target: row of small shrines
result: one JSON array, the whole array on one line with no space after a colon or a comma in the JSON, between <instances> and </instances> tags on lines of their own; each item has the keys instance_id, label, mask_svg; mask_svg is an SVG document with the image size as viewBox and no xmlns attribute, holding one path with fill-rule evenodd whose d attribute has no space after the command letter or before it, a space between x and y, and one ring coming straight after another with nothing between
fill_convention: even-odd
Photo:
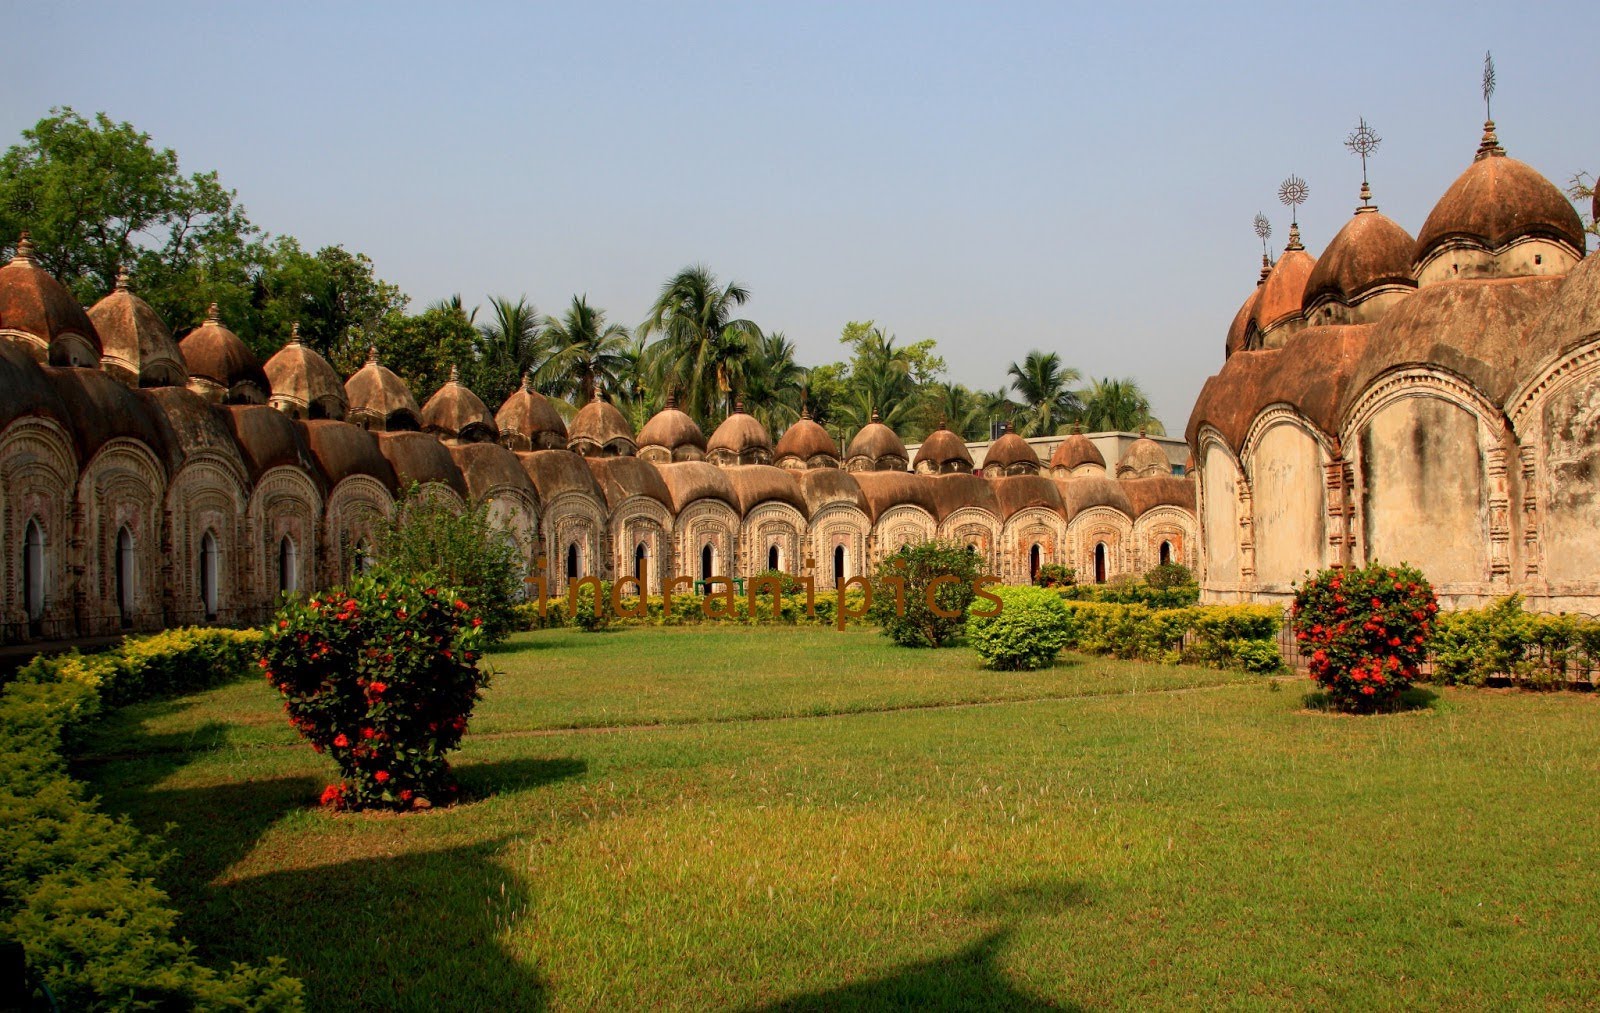
<instances>
[{"instance_id":1,"label":"row of small shrines","mask_svg":"<svg viewBox=\"0 0 1600 1013\"><path fill-rule=\"evenodd\" d=\"M86 312L34 260L26 238L0 276L0 540L5 546L0 628L5 640L83 637L190 622L261 622L284 592L301 593L337 582L368 558L381 526L412 485L457 507L483 502L537 576L558 593L572 577L644 575L653 592L664 577L750 576L771 568L814 577L822 587L865 572L902 545L937 537L967 544L1002 581L1025 582L1047 563L1074 566L1084 580L1107 580L1167 561L1197 562L1192 483L1172 476L1165 452L1151 440L1136 441L1113 470L1086 436L1070 437L1043 463L1024 439L1010 432L990 446L980 475L962 439L946 429L930 435L912 460L896 433L874 420L841 449L820 425L804 417L774 441L756 418L737 410L706 439L691 417L670 405L635 434L614 406L596 399L566 422L550 401L525 385L494 413L454 377L420 408L401 379L374 358L346 382L295 337L263 367L215 314L179 342L126 282Z\"/></svg>"}]
</instances>

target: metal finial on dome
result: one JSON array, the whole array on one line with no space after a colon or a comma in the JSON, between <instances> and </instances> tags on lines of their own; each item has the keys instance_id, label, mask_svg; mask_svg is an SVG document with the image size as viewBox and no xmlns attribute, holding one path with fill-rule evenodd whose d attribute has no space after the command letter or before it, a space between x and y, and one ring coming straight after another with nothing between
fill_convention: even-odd
<instances>
[{"instance_id":1,"label":"metal finial on dome","mask_svg":"<svg viewBox=\"0 0 1600 1013\"><path fill-rule=\"evenodd\" d=\"M1491 52L1486 50L1482 75L1482 92L1485 103L1486 117L1483 136L1474 160L1480 160L1486 157L1504 156L1505 152L1498 139L1492 113L1492 99L1496 86L1496 76Z\"/></svg>"},{"instance_id":2,"label":"metal finial on dome","mask_svg":"<svg viewBox=\"0 0 1600 1013\"><path fill-rule=\"evenodd\" d=\"M1263 258L1266 259L1268 252L1267 243L1272 233L1272 227L1270 221L1264 213L1258 212L1254 218L1253 224L1254 232L1263 243Z\"/></svg>"},{"instance_id":3,"label":"metal finial on dome","mask_svg":"<svg viewBox=\"0 0 1600 1013\"><path fill-rule=\"evenodd\" d=\"M369 346L367 363L371 365L379 365L379 352L376 344Z\"/></svg>"},{"instance_id":4,"label":"metal finial on dome","mask_svg":"<svg viewBox=\"0 0 1600 1013\"><path fill-rule=\"evenodd\" d=\"M1297 212L1298 206L1306 201L1309 195L1309 188L1305 180L1292 173L1282 181L1278 190L1278 197L1281 203L1291 208L1292 217L1291 228L1291 249L1298 248L1294 244L1298 243Z\"/></svg>"},{"instance_id":5,"label":"metal finial on dome","mask_svg":"<svg viewBox=\"0 0 1600 1013\"><path fill-rule=\"evenodd\" d=\"M668 390L665 406L665 410L677 410L677 404L676 389L674 388Z\"/></svg>"},{"instance_id":6,"label":"metal finial on dome","mask_svg":"<svg viewBox=\"0 0 1600 1013\"><path fill-rule=\"evenodd\" d=\"M289 342L290 345L299 345L303 343L300 335L300 325L298 321L293 321L291 328L291 334Z\"/></svg>"},{"instance_id":7,"label":"metal finial on dome","mask_svg":"<svg viewBox=\"0 0 1600 1013\"><path fill-rule=\"evenodd\" d=\"M1259 274L1258 281L1258 285L1263 284L1271 274L1273 264L1269 257L1264 253L1262 257L1262 265Z\"/></svg>"},{"instance_id":8,"label":"metal finial on dome","mask_svg":"<svg viewBox=\"0 0 1600 1013\"><path fill-rule=\"evenodd\" d=\"M800 417L804 420L809 420L812 418L807 398L804 392L802 392L802 403Z\"/></svg>"},{"instance_id":9,"label":"metal finial on dome","mask_svg":"<svg viewBox=\"0 0 1600 1013\"><path fill-rule=\"evenodd\" d=\"M218 303L213 301L209 305L207 313L207 322L213 324L221 324L220 313Z\"/></svg>"},{"instance_id":10,"label":"metal finial on dome","mask_svg":"<svg viewBox=\"0 0 1600 1013\"><path fill-rule=\"evenodd\" d=\"M533 373L530 369L523 374L521 385L521 389L525 392L532 393L534 389L533 378Z\"/></svg>"},{"instance_id":11,"label":"metal finial on dome","mask_svg":"<svg viewBox=\"0 0 1600 1013\"><path fill-rule=\"evenodd\" d=\"M880 415L877 407L875 406L871 410L870 423L880 423Z\"/></svg>"},{"instance_id":12,"label":"metal finial on dome","mask_svg":"<svg viewBox=\"0 0 1600 1013\"><path fill-rule=\"evenodd\" d=\"M736 414L743 414L745 411L744 404L741 397L737 397L734 404L733 413Z\"/></svg>"},{"instance_id":13,"label":"metal finial on dome","mask_svg":"<svg viewBox=\"0 0 1600 1013\"><path fill-rule=\"evenodd\" d=\"M119 266L114 286L114 291L121 292L125 292L130 290L130 275L126 264Z\"/></svg>"},{"instance_id":14,"label":"metal finial on dome","mask_svg":"<svg viewBox=\"0 0 1600 1013\"><path fill-rule=\"evenodd\" d=\"M1357 128L1345 139L1345 146L1361 158L1363 176L1360 194L1362 205L1357 208L1357 213L1375 211L1376 207L1370 203L1371 195L1367 172L1367 158L1380 146L1382 138L1361 117Z\"/></svg>"},{"instance_id":15,"label":"metal finial on dome","mask_svg":"<svg viewBox=\"0 0 1600 1013\"><path fill-rule=\"evenodd\" d=\"M12 262L18 262L30 264L34 262L34 248L29 230L23 229L20 234Z\"/></svg>"},{"instance_id":16,"label":"metal finial on dome","mask_svg":"<svg viewBox=\"0 0 1600 1013\"><path fill-rule=\"evenodd\" d=\"M1141 439L1146 438L1147 434L1147 427L1145 424L1141 424L1138 435Z\"/></svg>"},{"instance_id":17,"label":"metal finial on dome","mask_svg":"<svg viewBox=\"0 0 1600 1013\"><path fill-rule=\"evenodd\" d=\"M452 363L450 367L449 378L448 382L458 384L460 381L458 364Z\"/></svg>"}]
</instances>

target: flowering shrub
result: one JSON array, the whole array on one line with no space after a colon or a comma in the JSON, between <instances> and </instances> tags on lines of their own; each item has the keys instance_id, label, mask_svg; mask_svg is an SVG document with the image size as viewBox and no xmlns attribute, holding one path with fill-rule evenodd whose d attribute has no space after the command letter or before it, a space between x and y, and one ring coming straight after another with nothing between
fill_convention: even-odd
<instances>
[{"instance_id":1,"label":"flowering shrub","mask_svg":"<svg viewBox=\"0 0 1600 1013\"><path fill-rule=\"evenodd\" d=\"M1298 590L1291 612L1302 654L1307 658L1312 678L1326 691L1332 703L1342 711L1367 712L1391 708L1416 677L1425 655L1438 606L1431 586L1419 571L1406 565L1395 567L1373 563L1360 570L1324 570Z\"/></svg>"},{"instance_id":2,"label":"flowering shrub","mask_svg":"<svg viewBox=\"0 0 1600 1013\"><path fill-rule=\"evenodd\" d=\"M289 603L279 613L260 663L266 678L283 694L290 722L318 752L326 752L337 762L344 780L325 789L321 802L337 809L422 809L451 800L456 790L445 755L458 746L487 677L477 666L483 619L453 593L416 579L382 571L301 603Z\"/></svg>"}]
</instances>

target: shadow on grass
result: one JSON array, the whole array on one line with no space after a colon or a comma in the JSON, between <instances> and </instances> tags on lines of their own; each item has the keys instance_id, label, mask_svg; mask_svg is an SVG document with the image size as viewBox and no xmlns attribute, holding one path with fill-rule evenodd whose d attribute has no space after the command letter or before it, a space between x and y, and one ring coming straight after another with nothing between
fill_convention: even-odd
<instances>
[{"instance_id":1,"label":"shadow on grass","mask_svg":"<svg viewBox=\"0 0 1600 1013\"><path fill-rule=\"evenodd\" d=\"M140 722L178 707L175 703L116 717L94 744L103 748L76 765L102 795L106 810L126 813L140 830L157 836L173 854L159 879L182 914L178 929L213 967L283 956L289 973L303 980L309 1009L536 1009L544 1006L544 983L534 967L511 958L503 946L504 933L527 907L527 892L495 860L508 835L443 849L394 854L417 846L413 820L452 820L451 809L418 816L323 816L313 813L324 779L302 773L181 789L160 786L170 775L206 753L229 749L229 724L212 722L185 733L143 734ZM582 760L525 758L457 765L458 778L472 800L535 788L582 775L588 767ZM322 864L233 879L228 871L256 852L272 825L298 814L313 820L351 820L353 827L315 828L297 839L291 858L297 865Z\"/></svg>"},{"instance_id":2,"label":"shadow on grass","mask_svg":"<svg viewBox=\"0 0 1600 1013\"><path fill-rule=\"evenodd\" d=\"M1081 883L1051 880L1021 884L985 895L967 906L970 913L1003 918L1005 924L950 955L909 964L881 977L841 987L798 995L760 1008L765 1011L914 1009L919 1010L1077 1010L1077 1004L1053 1002L1023 990L1008 978L1000 966L1000 956L1017 920L1027 917L1058 914L1085 904L1088 896Z\"/></svg>"},{"instance_id":3,"label":"shadow on grass","mask_svg":"<svg viewBox=\"0 0 1600 1013\"><path fill-rule=\"evenodd\" d=\"M1401 693L1395 706L1381 711L1372 712L1373 715L1392 714L1434 709L1439 700L1439 695L1428 687L1414 685ZM1323 691L1314 691L1304 695L1302 699L1303 705L1307 710L1329 714L1341 714L1348 713L1338 709L1333 703L1329 694Z\"/></svg>"}]
</instances>

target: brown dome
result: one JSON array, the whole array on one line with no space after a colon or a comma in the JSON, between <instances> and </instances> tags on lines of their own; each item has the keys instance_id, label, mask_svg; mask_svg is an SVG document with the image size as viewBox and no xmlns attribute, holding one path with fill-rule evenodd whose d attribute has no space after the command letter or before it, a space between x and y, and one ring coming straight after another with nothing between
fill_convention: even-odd
<instances>
[{"instance_id":1,"label":"brown dome","mask_svg":"<svg viewBox=\"0 0 1600 1013\"><path fill-rule=\"evenodd\" d=\"M725 471L705 462L680 462L657 467L671 494L675 513L681 513L690 504L699 500L719 500L737 512L740 507L740 501Z\"/></svg>"},{"instance_id":2,"label":"brown dome","mask_svg":"<svg viewBox=\"0 0 1600 1013\"><path fill-rule=\"evenodd\" d=\"M271 390L270 402L273 407L295 418L318 418L343 419L347 411L345 388L338 375L325 358L301 341L297 322L292 328L290 341L267 361L264 368Z\"/></svg>"},{"instance_id":3,"label":"brown dome","mask_svg":"<svg viewBox=\"0 0 1600 1013\"><path fill-rule=\"evenodd\" d=\"M114 291L95 304L87 313L102 343L101 367L126 385L150 387L187 385L188 372L171 332L151 307L131 290L126 269L120 273Z\"/></svg>"},{"instance_id":4,"label":"brown dome","mask_svg":"<svg viewBox=\"0 0 1600 1013\"><path fill-rule=\"evenodd\" d=\"M729 482L738 498L741 515L746 516L761 503L776 502L787 504L795 509L804 517L809 516L809 507L795 472L767 465L744 465L725 469Z\"/></svg>"},{"instance_id":5,"label":"brown dome","mask_svg":"<svg viewBox=\"0 0 1600 1013\"><path fill-rule=\"evenodd\" d=\"M437 484L447 487L465 499L468 495L467 484L448 449L432 434L401 431L381 433L377 438L379 450L393 468L402 489L413 483L422 486Z\"/></svg>"},{"instance_id":6,"label":"brown dome","mask_svg":"<svg viewBox=\"0 0 1600 1013\"><path fill-rule=\"evenodd\" d=\"M251 481L258 481L270 469L281 466L301 469L308 474L313 474L311 455L304 435L286 414L267 406L255 405L222 406L222 420L229 428L242 453Z\"/></svg>"},{"instance_id":7,"label":"brown dome","mask_svg":"<svg viewBox=\"0 0 1600 1013\"><path fill-rule=\"evenodd\" d=\"M970 473L973 467L973 460L964 440L953 431L942 426L927 437L920 446L913 463L914 470L920 473Z\"/></svg>"},{"instance_id":8,"label":"brown dome","mask_svg":"<svg viewBox=\"0 0 1600 1013\"><path fill-rule=\"evenodd\" d=\"M1117 475L1118 479L1169 476L1173 473L1170 460L1165 450L1158 444L1147 437L1142 436L1133 442L1123 456L1117 467Z\"/></svg>"},{"instance_id":9,"label":"brown dome","mask_svg":"<svg viewBox=\"0 0 1600 1013\"><path fill-rule=\"evenodd\" d=\"M628 499L641 496L655 501L668 510L672 510L671 494L657 467L636 457L621 456L617 457L591 457L583 459L591 470L604 493L607 506L614 511L623 505Z\"/></svg>"},{"instance_id":10,"label":"brown dome","mask_svg":"<svg viewBox=\"0 0 1600 1013\"><path fill-rule=\"evenodd\" d=\"M1299 247L1297 234L1272 269L1267 279L1259 289L1254 311L1254 321L1257 331L1263 333L1301 317L1306 284L1316 265L1316 260Z\"/></svg>"},{"instance_id":11,"label":"brown dome","mask_svg":"<svg viewBox=\"0 0 1600 1013\"><path fill-rule=\"evenodd\" d=\"M677 460L698 460L703 456L707 446L706 438L693 418L676 407L675 399L669 398L667 406L648 420L638 435L637 443L642 457L647 449L658 451L662 462Z\"/></svg>"},{"instance_id":12,"label":"brown dome","mask_svg":"<svg viewBox=\"0 0 1600 1013\"><path fill-rule=\"evenodd\" d=\"M609 402L596 398L579 410L568 430L568 449L585 456L633 456L637 451L632 431L619 409Z\"/></svg>"},{"instance_id":13,"label":"brown dome","mask_svg":"<svg viewBox=\"0 0 1600 1013\"><path fill-rule=\"evenodd\" d=\"M549 449L517 454L518 458L536 489L541 502L548 504L564 494L573 493L595 500L603 499L603 494L594 473L581 456L564 449Z\"/></svg>"},{"instance_id":14,"label":"brown dome","mask_svg":"<svg viewBox=\"0 0 1600 1013\"><path fill-rule=\"evenodd\" d=\"M272 390L267 377L255 356L238 336L221 322L217 306L213 303L203 324L188 334L178 345L190 378L190 388L211 400L231 404L265 404Z\"/></svg>"},{"instance_id":15,"label":"brown dome","mask_svg":"<svg viewBox=\"0 0 1600 1013\"><path fill-rule=\"evenodd\" d=\"M1250 329L1253 322L1255 308L1261 292L1262 284L1258 283L1257 287L1253 289L1236 314L1228 329L1225 345L1225 357L1243 349L1247 346Z\"/></svg>"},{"instance_id":16,"label":"brown dome","mask_svg":"<svg viewBox=\"0 0 1600 1013\"><path fill-rule=\"evenodd\" d=\"M1024 438L1008 428L1008 431L992 443L985 454L983 468L986 475L993 469L999 469L1009 474L1013 468L1037 471L1040 464L1037 454Z\"/></svg>"},{"instance_id":17,"label":"brown dome","mask_svg":"<svg viewBox=\"0 0 1600 1013\"><path fill-rule=\"evenodd\" d=\"M304 440L330 491L346 478L365 476L376 480L392 493L398 488L393 468L379 448L375 437L369 432L355 425L333 420L311 420L296 423L303 433Z\"/></svg>"},{"instance_id":18,"label":"brown dome","mask_svg":"<svg viewBox=\"0 0 1600 1013\"><path fill-rule=\"evenodd\" d=\"M1497 145L1486 152L1481 149L1479 157L1448 189L1431 211L1417 238L1413 261L1420 266L1436 249L1452 238L1462 238L1494 251L1521 237L1538 236L1566 243L1581 257L1586 245L1581 219L1562 191L1524 162L1505 156Z\"/></svg>"},{"instance_id":19,"label":"brown dome","mask_svg":"<svg viewBox=\"0 0 1600 1013\"><path fill-rule=\"evenodd\" d=\"M717 428L706 445L706 456L712 463L720 465L745 464L770 464L772 459L772 440L766 428L754 416L744 413L742 402Z\"/></svg>"},{"instance_id":20,"label":"brown dome","mask_svg":"<svg viewBox=\"0 0 1600 1013\"><path fill-rule=\"evenodd\" d=\"M904 444L892 429L878 421L875 413L872 421L861 429L849 443L845 456L846 467L851 471L904 470L908 462L908 455Z\"/></svg>"},{"instance_id":21,"label":"brown dome","mask_svg":"<svg viewBox=\"0 0 1600 1013\"><path fill-rule=\"evenodd\" d=\"M1126 479L1120 482L1132 508L1130 519L1134 520L1150 510L1163 506L1171 506L1192 513L1196 506L1196 489L1193 479L1168 475Z\"/></svg>"},{"instance_id":22,"label":"brown dome","mask_svg":"<svg viewBox=\"0 0 1600 1013\"><path fill-rule=\"evenodd\" d=\"M1081 433L1073 433L1065 438L1052 454L1049 465L1053 473L1059 469L1069 473L1082 465L1095 465L1103 471L1106 465L1103 455L1089 438Z\"/></svg>"},{"instance_id":23,"label":"brown dome","mask_svg":"<svg viewBox=\"0 0 1600 1013\"><path fill-rule=\"evenodd\" d=\"M467 484L467 489L474 501L481 501L508 490L520 493L533 500L537 500L537 492L516 454L504 447L493 443L468 443L448 447L449 451Z\"/></svg>"},{"instance_id":24,"label":"brown dome","mask_svg":"<svg viewBox=\"0 0 1600 1013\"><path fill-rule=\"evenodd\" d=\"M501 442L513 450L522 451L553 449L565 449L567 442L567 428L560 414L547 398L533 389L530 381L526 377L522 386L509 397L496 414L494 421L499 431Z\"/></svg>"},{"instance_id":25,"label":"brown dome","mask_svg":"<svg viewBox=\"0 0 1600 1013\"><path fill-rule=\"evenodd\" d=\"M483 401L465 385L460 382L457 368L452 366L448 381L423 405L420 421L424 431L463 442L494 442L498 435L495 423Z\"/></svg>"},{"instance_id":26,"label":"brown dome","mask_svg":"<svg viewBox=\"0 0 1600 1013\"><path fill-rule=\"evenodd\" d=\"M0 333L27 348L36 362L49 365L96 367L101 353L101 341L90 318L69 292L35 262L33 246L27 232L23 232L11 263L0 269Z\"/></svg>"},{"instance_id":27,"label":"brown dome","mask_svg":"<svg viewBox=\"0 0 1600 1013\"><path fill-rule=\"evenodd\" d=\"M1313 310L1329 298L1349 306L1368 293L1382 286L1417 287L1412 272L1412 254L1415 243L1409 233L1375 208L1360 208L1335 236L1316 263L1305 284L1303 303L1307 321L1314 323Z\"/></svg>"},{"instance_id":28,"label":"brown dome","mask_svg":"<svg viewBox=\"0 0 1600 1013\"><path fill-rule=\"evenodd\" d=\"M802 418L786 429L775 447L775 462L781 465L808 467L815 458L826 458L836 466L839 459L838 444L830 434L807 414L803 414Z\"/></svg>"},{"instance_id":29,"label":"brown dome","mask_svg":"<svg viewBox=\"0 0 1600 1013\"><path fill-rule=\"evenodd\" d=\"M408 386L399 376L381 364L375 347L369 350L368 361L344 384L350 421L371 430L384 431L417 430L420 426L418 406Z\"/></svg>"}]
</instances>

